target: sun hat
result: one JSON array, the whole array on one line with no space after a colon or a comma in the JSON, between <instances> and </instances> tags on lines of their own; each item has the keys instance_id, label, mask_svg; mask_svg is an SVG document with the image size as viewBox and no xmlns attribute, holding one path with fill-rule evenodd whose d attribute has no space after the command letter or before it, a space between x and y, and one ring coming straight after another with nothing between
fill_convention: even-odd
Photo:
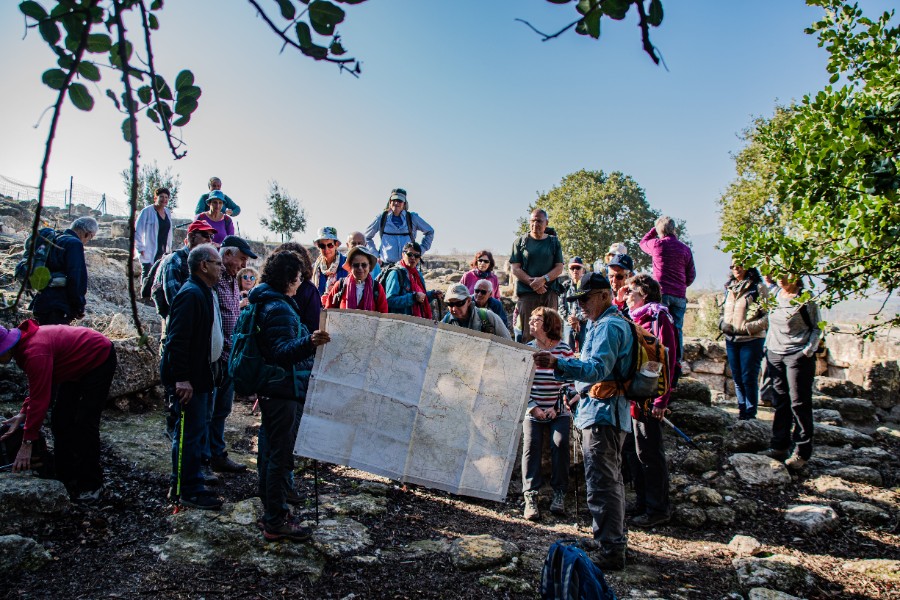
<instances>
[{"instance_id":1,"label":"sun hat","mask_svg":"<svg viewBox=\"0 0 900 600\"><path fill-rule=\"evenodd\" d=\"M22 332L19 328L7 329L0 325L0 355L4 354L13 348L19 341L21 337Z\"/></svg>"},{"instance_id":2,"label":"sun hat","mask_svg":"<svg viewBox=\"0 0 900 600\"><path fill-rule=\"evenodd\" d=\"M220 200L224 205L225 199L224 193L219 190L212 190L208 195L206 201L207 207L212 200Z\"/></svg>"},{"instance_id":3,"label":"sun hat","mask_svg":"<svg viewBox=\"0 0 900 600\"><path fill-rule=\"evenodd\" d=\"M616 242L611 245L609 249L608 254L614 254L612 255L621 254L627 254L627 248L624 243L620 242Z\"/></svg>"},{"instance_id":4,"label":"sun hat","mask_svg":"<svg viewBox=\"0 0 900 600\"><path fill-rule=\"evenodd\" d=\"M315 243L322 240L332 240L338 242L339 246L340 240L338 237L336 228L330 226L326 226L319 229L317 236L314 240L314 244Z\"/></svg>"},{"instance_id":5,"label":"sun hat","mask_svg":"<svg viewBox=\"0 0 900 600\"><path fill-rule=\"evenodd\" d=\"M367 258L370 264L370 271L374 269L378 259L365 245L352 247L347 254L348 269L353 269L349 265L356 256L361 254Z\"/></svg>"},{"instance_id":6,"label":"sun hat","mask_svg":"<svg viewBox=\"0 0 900 600\"><path fill-rule=\"evenodd\" d=\"M464 300L468 299L470 296L468 289L464 284L458 283L450 286L444 296L444 301Z\"/></svg>"}]
</instances>

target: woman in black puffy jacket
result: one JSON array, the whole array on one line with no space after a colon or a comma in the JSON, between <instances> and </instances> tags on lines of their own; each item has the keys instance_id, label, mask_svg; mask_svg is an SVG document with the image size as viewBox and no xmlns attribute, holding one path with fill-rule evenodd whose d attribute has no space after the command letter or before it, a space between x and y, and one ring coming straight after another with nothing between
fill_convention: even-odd
<instances>
[{"instance_id":1,"label":"woman in black puffy jacket","mask_svg":"<svg viewBox=\"0 0 900 600\"><path fill-rule=\"evenodd\" d=\"M257 341L260 352L267 364L280 367L284 374L269 381L259 391L259 403L262 419L258 444L259 491L264 505L263 532L267 540L287 539L301 541L310 538L311 529L302 526L291 517L286 501L287 487L285 483L292 462L293 438L292 433L296 414L305 398L316 347L331 340L327 332L317 330L310 334L301 321L299 308L293 298L302 281L302 262L293 252L280 252L270 256L263 266L259 284L250 292L249 301L256 309Z\"/></svg>"}]
</instances>

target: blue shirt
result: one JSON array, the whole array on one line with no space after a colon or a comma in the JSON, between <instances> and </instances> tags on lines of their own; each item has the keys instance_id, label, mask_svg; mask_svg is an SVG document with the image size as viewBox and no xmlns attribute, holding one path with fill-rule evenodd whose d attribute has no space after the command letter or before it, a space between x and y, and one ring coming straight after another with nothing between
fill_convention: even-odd
<instances>
[{"instance_id":1,"label":"blue shirt","mask_svg":"<svg viewBox=\"0 0 900 600\"><path fill-rule=\"evenodd\" d=\"M382 213L378 215L365 231L367 246L372 253L380 257L382 261L394 263L400 261L403 247L407 243L411 241L407 224L407 212L403 210L399 216L401 220L399 225L395 224L392 214L388 215L382 235L380 228ZM416 213L410 212L411 221L414 238L417 232L423 232L423 237L420 243L423 253L427 252L431 247L434 235L434 229ZM380 249L376 245L374 239L376 235L380 235Z\"/></svg>"},{"instance_id":2,"label":"blue shirt","mask_svg":"<svg viewBox=\"0 0 900 600\"><path fill-rule=\"evenodd\" d=\"M630 402L623 396L601 399L590 397L587 393L593 384L602 381L613 381L618 377L624 379L631 366L634 341L629 323L623 319L613 304L595 320L588 323L580 359L558 359L555 375L559 379L575 379L575 389L582 395L576 410L574 423L580 429L586 429L595 424L612 425L626 432L631 432Z\"/></svg>"}]
</instances>

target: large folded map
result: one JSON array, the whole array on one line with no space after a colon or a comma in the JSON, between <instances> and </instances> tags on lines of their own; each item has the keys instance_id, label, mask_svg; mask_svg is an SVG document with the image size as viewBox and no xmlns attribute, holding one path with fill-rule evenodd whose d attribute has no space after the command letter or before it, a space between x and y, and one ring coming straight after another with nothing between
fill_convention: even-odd
<instances>
[{"instance_id":1,"label":"large folded map","mask_svg":"<svg viewBox=\"0 0 900 600\"><path fill-rule=\"evenodd\" d=\"M499 501L505 498L518 447L533 374L532 349L488 334L408 316L351 310L326 310L321 327L328 331L332 340L318 348L295 449L297 455L348 466L390 478L460 494Z\"/></svg>"}]
</instances>

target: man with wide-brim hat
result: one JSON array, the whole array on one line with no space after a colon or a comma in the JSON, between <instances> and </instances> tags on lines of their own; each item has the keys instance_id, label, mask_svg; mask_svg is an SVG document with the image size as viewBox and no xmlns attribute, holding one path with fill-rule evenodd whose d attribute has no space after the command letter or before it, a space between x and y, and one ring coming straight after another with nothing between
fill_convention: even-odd
<instances>
[{"instance_id":1,"label":"man with wide-brim hat","mask_svg":"<svg viewBox=\"0 0 900 600\"><path fill-rule=\"evenodd\" d=\"M333 286L335 281L346 277L347 271L344 267L347 258L338 251L340 243L336 228L329 226L319 228L314 243L320 252L314 264L312 282L316 285L320 295L324 295Z\"/></svg>"},{"instance_id":2,"label":"man with wide-brim hat","mask_svg":"<svg viewBox=\"0 0 900 600\"><path fill-rule=\"evenodd\" d=\"M569 302L577 302L590 322L579 359L557 359L550 352L542 351L534 354L535 365L540 368L553 368L558 379L575 379L578 403L574 423L583 433L582 441L588 506L592 516L594 540L599 544L599 552L593 559L601 569L624 569L627 540L624 528L625 497L621 470L623 442L632 428L629 401L624 397L622 387L616 382L625 380L632 365L633 335L630 326L613 304L610 281L601 274L592 273L582 278L577 289L569 297Z\"/></svg>"}]
</instances>

